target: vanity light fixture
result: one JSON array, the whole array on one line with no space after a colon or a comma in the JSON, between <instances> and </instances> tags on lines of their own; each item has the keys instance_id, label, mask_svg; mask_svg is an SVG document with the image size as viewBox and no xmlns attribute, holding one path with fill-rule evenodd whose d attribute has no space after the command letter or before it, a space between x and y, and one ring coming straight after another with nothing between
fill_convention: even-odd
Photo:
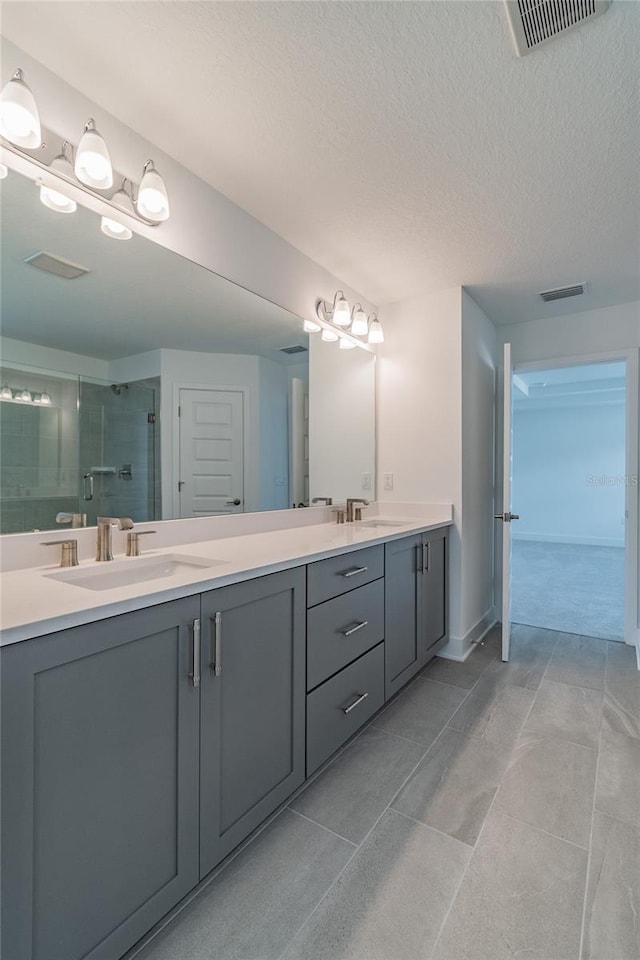
<instances>
[{"instance_id":1,"label":"vanity light fixture","mask_svg":"<svg viewBox=\"0 0 640 960\"><path fill-rule=\"evenodd\" d=\"M32 402L32 395L30 391L26 389L24 389L17 392L16 397L20 401L28 403Z\"/></svg>"},{"instance_id":2,"label":"vanity light fixture","mask_svg":"<svg viewBox=\"0 0 640 960\"><path fill-rule=\"evenodd\" d=\"M351 333L356 336L366 336L368 332L368 319L361 305L359 303L354 306L353 313L353 317L350 329Z\"/></svg>"},{"instance_id":3,"label":"vanity light fixture","mask_svg":"<svg viewBox=\"0 0 640 960\"><path fill-rule=\"evenodd\" d=\"M4 385L0 390L0 400L13 400L13 392L10 387Z\"/></svg>"},{"instance_id":4,"label":"vanity light fixture","mask_svg":"<svg viewBox=\"0 0 640 960\"><path fill-rule=\"evenodd\" d=\"M75 162L75 176L83 183L95 189L104 190L109 189L113 184L113 172L109 152L105 141L96 128L94 118L89 118L85 124L84 131L77 148Z\"/></svg>"},{"instance_id":5,"label":"vanity light fixture","mask_svg":"<svg viewBox=\"0 0 640 960\"><path fill-rule=\"evenodd\" d=\"M50 395L45 391L40 395L39 399L39 403L44 406L50 406L52 401Z\"/></svg>"},{"instance_id":6,"label":"vanity light fixture","mask_svg":"<svg viewBox=\"0 0 640 960\"><path fill-rule=\"evenodd\" d=\"M339 349L344 350L350 350L356 348L356 343L352 340L346 337L340 337Z\"/></svg>"},{"instance_id":7,"label":"vanity light fixture","mask_svg":"<svg viewBox=\"0 0 640 960\"><path fill-rule=\"evenodd\" d=\"M371 344L379 344L384 342L384 337L383 328L381 323L374 313L371 318L368 337L368 342Z\"/></svg>"},{"instance_id":8,"label":"vanity light fixture","mask_svg":"<svg viewBox=\"0 0 640 960\"><path fill-rule=\"evenodd\" d=\"M101 221L101 229L104 234L112 239L121 240L128 240L132 238L133 232L126 226L120 222L106 216L102 216ZM129 215L135 217L135 212L132 199L126 189L127 179L123 177L120 189L112 196L111 201L113 204Z\"/></svg>"},{"instance_id":9,"label":"vanity light fixture","mask_svg":"<svg viewBox=\"0 0 640 960\"><path fill-rule=\"evenodd\" d=\"M26 83L21 69L17 69L0 94L0 133L13 144L28 149L35 149L41 145L41 128L39 114L34 96Z\"/></svg>"},{"instance_id":10,"label":"vanity light fixture","mask_svg":"<svg viewBox=\"0 0 640 960\"><path fill-rule=\"evenodd\" d=\"M322 329L320 325L314 321L307 319L305 319L303 323L303 331L310 334L319 332Z\"/></svg>"},{"instance_id":11,"label":"vanity light fixture","mask_svg":"<svg viewBox=\"0 0 640 960\"><path fill-rule=\"evenodd\" d=\"M40 188L40 200L47 207L55 212L66 213L74 213L77 209L77 202L40 180L38 181ZM54 158L49 167L51 171L67 179L72 179L74 175L73 167L65 152L68 145L67 141L63 141L61 153Z\"/></svg>"},{"instance_id":12,"label":"vanity light fixture","mask_svg":"<svg viewBox=\"0 0 640 960\"><path fill-rule=\"evenodd\" d=\"M155 168L153 161L149 159L144 165L142 178L140 184L136 206L139 214L149 220L156 222L161 222L168 219L170 214L169 203L166 187L162 178Z\"/></svg>"},{"instance_id":13,"label":"vanity light fixture","mask_svg":"<svg viewBox=\"0 0 640 960\"><path fill-rule=\"evenodd\" d=\"M0 179L5 179L8 175L8 170L7 166L1 163L0 164Z\"/></svg>"},{"instance_id":14,"label":"vanity light fixture","mask_svg":"<svg viewBox=\"0 0 640 960\"><path fill-rule=\"evenodd\" d=\"M339 337L338 333L331 329L327 327L323 327L322 332L321 339L326 342L333 342L338 341Z\"/></svg>"}]
</instances>

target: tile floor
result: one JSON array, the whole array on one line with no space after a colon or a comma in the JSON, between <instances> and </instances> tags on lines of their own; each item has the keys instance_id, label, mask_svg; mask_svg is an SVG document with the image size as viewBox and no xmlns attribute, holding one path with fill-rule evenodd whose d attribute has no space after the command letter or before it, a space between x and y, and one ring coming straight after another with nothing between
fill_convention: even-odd
<instances>
[{"instance_id":1,"label":"tile floor","mask_svg":"<svg viewBox=\"0 0 640 960\"><path fill-rule=\"evenodd\" d=\"M489 960L639 960L640 951L640 679L631 647L516 625L513 632L513 656L508 666L500 662L496 632L463 665L437 658L151 942L135 956L140 960Z\"/></svg>"}]
</instances>

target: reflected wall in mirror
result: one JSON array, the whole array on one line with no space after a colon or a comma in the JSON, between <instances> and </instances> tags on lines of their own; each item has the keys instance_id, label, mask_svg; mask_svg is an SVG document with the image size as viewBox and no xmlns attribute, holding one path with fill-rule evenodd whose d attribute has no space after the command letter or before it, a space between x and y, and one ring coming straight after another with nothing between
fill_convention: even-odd
<instances>
[{"instance_id":1,"label":"reflected wall in mirror","mask_svg":"<svg viewBox=\"0 0 640 960\"><path fill-rule=\"evenodd\" d=\"M316 487L335 499L351 494L338 479L335 443L309 438L314 409L327 411L335 398L335 373L358 353L373 367L374 356L358 349L343 352L330 343L337 370L324 363L309 384L309 337L303 333L301 318L139 235L126 242L113 241L99 230L100 217L80 207L73 215L59 215L40 204L36 185L12 171L0 185L2 193L2 367L0 387L0 528L3 533L55 528L58 512L86 513L89 525L100 515L127 515L138 521L276 509L307 504ZM310 445L324 472L316 485L310 473ZM370 384L370 469L373 474L373 379ZM64 279L65 262L85 269L73 279ZM351 421L345 415L340 432L347 447ZM39 266L30 259L43 252L49 255ZM365 442L360 425L356 443Z\"/></svg>"}]
</instances>

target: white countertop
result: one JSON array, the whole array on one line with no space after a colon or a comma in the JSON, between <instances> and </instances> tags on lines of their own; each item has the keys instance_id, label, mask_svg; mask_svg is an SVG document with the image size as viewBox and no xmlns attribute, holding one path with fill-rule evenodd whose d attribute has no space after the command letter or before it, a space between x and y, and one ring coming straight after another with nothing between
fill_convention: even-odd
<instances>
[{"instance_id":1,"label":"white countertop","mask_svg":"<svg viewBox=\"0 0 640 960\"><path fill-rule=\"evenodd\" d=\"M57 564L10 571L0 575L0 628L2 632L0 643L4 645L202 592L406 536L451 524L451 510L444 507L420 518L375 516L369 520L393 522L393 526L367 526L367 521L340 525L328 522L294 528L173 545L154 550L145 550L140 558L116 557L113 562L97 564L94 560L86 560L68 571L69 575L97 567L113 570L155 557L184 555L217 561L216 565L206 568L194 568L157 579L101 590L90 589L51 578L51 574L63 572Z\"/></svg>"}]
</instances>

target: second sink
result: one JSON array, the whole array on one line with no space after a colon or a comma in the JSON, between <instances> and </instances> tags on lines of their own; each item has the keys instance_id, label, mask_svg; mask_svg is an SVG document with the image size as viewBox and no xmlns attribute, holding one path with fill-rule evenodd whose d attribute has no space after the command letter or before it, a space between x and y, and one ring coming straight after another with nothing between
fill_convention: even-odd
<instances>
[{"instance_id":1,"label":"second sink","mask_svg":"<svg viewBox=\"0 0 640 960\"><path fill-rule=\"evenodd\" d=\"M118 560L82 569L67 570L45 575L51 579L92 590L105 590L186 573L221 565L228 561L216 560L180 554L167 554L159 556L147 557L141 559L133 558Z\"/></svg>"}]
</instances>

